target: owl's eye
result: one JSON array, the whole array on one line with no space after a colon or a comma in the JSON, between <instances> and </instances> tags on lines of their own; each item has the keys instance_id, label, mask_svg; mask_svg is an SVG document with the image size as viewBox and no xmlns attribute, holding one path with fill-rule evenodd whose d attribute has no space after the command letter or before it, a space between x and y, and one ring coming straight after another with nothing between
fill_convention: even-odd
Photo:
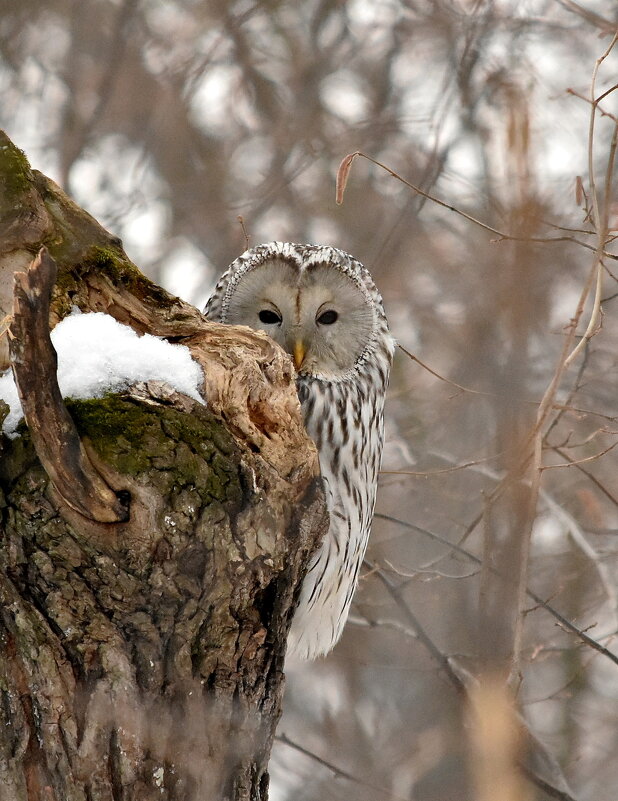
<instances>
[{"instance_id":1,"label":"owl's eye","mask_svg":"<svg viewBox=\"0 0 618 801\"><path fill-rule=\"evenodd\" d=\"M323 312L317 319L317 323L324 325L330 325L336 322L338 318L338 313L334 310L330 309Z\"/></svg>"},{"instance_id":2,"label":"owl's eye","mask_svg":"<svg viewBox=\"0 0 618 801\"><path fill-rule=\"evenodd\" d=\"M282 319L277 313L269 309L264 309L259 312L258 316L260 321L265 324L281 324Z\"/></svg>"}]
</instances>

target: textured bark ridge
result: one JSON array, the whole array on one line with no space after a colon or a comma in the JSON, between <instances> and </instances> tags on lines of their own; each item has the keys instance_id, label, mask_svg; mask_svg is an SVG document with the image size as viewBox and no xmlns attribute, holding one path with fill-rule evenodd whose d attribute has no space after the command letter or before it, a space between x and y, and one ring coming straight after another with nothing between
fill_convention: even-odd
<instances>
[{"instance_id":1,"label":"textured bark ridge","mask_svg":"<svg viewBox=\"0 0 618 801\"><path fill-rule=\"evenodd\" d=\"M0 305L10 313L8 282L31 261L41 245L46 245L59 267L48 318L51 327L75 304L84 310L104 310L129 325L186 343L204 368L206 408L154 381L101 400L63 402L52 393L44 404L33 397L19 436L0 443L0 801L211 801L267 798L268 757L281 706L285 642L296 591L312 549L327 525L315 451L303 429L289 358L268 339L247 330L206 323L198 311L153 285L135 269L116 241L44 176L33 172L7 138L0 142L0 287ZM102 522L92 491L76 504L71 488L76 465L60 453L54 467L40 440L47 441L51 418L71 422L57 427L61 442L70 441L72 425L82 452L77 463L121 504L108 522ZM18 299L11 327L11 351L21 364L22 394L34 393L42 375L28 360L42 338L20 335ZM26 298L37 278L30 272L15 282Z\"/></svg>"}]
</instances>

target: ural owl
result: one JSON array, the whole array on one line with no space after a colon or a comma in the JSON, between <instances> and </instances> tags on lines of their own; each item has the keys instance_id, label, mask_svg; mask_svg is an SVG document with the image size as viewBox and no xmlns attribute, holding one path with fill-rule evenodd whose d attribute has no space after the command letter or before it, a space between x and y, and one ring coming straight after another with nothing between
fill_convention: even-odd
<instances>
[{"instance_id":1,"label":"ural owl","mask_svg":"<svg viewBox=\"0 0 618 801\"><path fill-rule=\"evenodd\" d=\"M219 281L204 310L208 318L222 323L241 324L265 332L291 355L297 368L297 389L307 430L317 447L330 519L329 529L321 545L312 558L303 583L288 642L288 655L309 659L328 653L338 641L346 621L368 540L373 513L383 442L383 408L394 348L380 296L368 272L356 259L333 247L272 242L252 248L235 260Z\"/></svg>"}]
</instances>

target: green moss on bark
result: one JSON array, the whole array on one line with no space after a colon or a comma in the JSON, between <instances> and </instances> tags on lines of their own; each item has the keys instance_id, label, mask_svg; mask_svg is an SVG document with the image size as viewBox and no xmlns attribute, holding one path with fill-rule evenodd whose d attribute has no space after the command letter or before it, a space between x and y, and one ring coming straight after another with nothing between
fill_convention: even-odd
<instances>
[{"instance_id":1,"label":"green moss on bark","mask_svg":"<svg viewBox=\"0 0 618 801\"><path fill-rule=\"evenodd\" d=\"M68 243L66 247L64 241L48 243L50 253L60 266L53 296L53 300L56 312L62 317L70 313L72 307L76 305L84 311L90 311L90 299L84 284L84 277L91 273L104 274L115 287L125 289L137 298L154 305L161 303L165 308L176 299L141 273L138 269L126 256L120 245L95 245L88 248L75 259L75 254L66 249L73 247L73 243ZM182 320L184 316L178 311L175 319Z\"/></svg>"},{"instance_id":2,"label":"green moss on bark","mask_svg":"<svg viewBox=\"0 0 618 801\"><path fill-rule=\"evenodd\" d=\"M0 137L0 175L2 175L2 196L5 202L11 203L17 201L20 195L25 192L31 187L32 177L31 168L25 153L14 145L3 133Z\"/></svg>"},{"instance_id":3,"label":"green moss on bark","mask_svg":"<svg viewBox=\"0 0 618 801\"><path fill-rule=\"evenodd\" d=\"M100 457L119 473L135 477L147 472L163 494L167 494L172 487L194 486L202 501L239 502L243 494L238 479L239 452L231 436L223 429L220 421L205 408L197 407L191 415L171 407L159 406L154 410L136 401L116 395L111 395L101 399L68 401L67 406L82 437L87 437Z\"/></svg>"},{"instance_id":4,"label":"green moss on bark","mask_svg":"<svg viewBox=\"0 0 618 801\"><path fill-rule=\"evenodd\" d=\"M151 282L146 278L140 272L125 255L121 248L111 246L107 247L96 245L88 248L83 254L77 264L68 269L60 268L55 289L55 295L76 295L82 287L82 277L92 271L105 273L113 284L125 286L133 292L139 289L141 285L151 287ZM68 261L62 241L49 244L50 253L60 266Z\"/></svg>"}]
</instances>

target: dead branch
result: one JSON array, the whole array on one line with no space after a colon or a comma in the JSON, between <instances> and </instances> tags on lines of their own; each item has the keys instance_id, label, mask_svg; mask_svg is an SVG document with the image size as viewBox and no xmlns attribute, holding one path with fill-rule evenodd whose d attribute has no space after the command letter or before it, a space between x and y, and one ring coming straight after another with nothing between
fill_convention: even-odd
<instances>
[{"instance_id":1,"label":"dead branch","mask_svg":"<svg viewBox=\"0 0 618 801\"><path fill-rule=\"evenodd\" d=\"M26 421L38 456L59 495L69 507L93 521L108 523L123 521L128 518L128 506L107 484L94 467L82 444L74 424L63 402L56 375L57 359L49 334L49 310L51 291L56 280L57 266L46 249L42 248L25 273L15 273L15 295L13 317L8 330L13 371Z\"/></svg>"},{"instance_id":2,"label":"dead branch","mask_svg":"<svg viewBox=\"0 0 618 801\"><path fill-rule=\"evenodd\" d=\"M616 29L616 22L609 20L597 13L580 5L573 0L557 0L560 4L573 13L579 16L587 22L598 29L604 34L613 34Z\"/></svg>"},{"instance_id":3,"label":"dead branch","mask_svg":"<svg viewBox=\"0 0 618 801\"><path fill-rule=\"evenodd\" d=\"M563 463L557 464L544 465L540 468L544 471L559 468L568 468L581 465L581 464L598 460L611 451L618 445L618 442L614 442L613 444L590 456L578 459L579 460L569 460Z\"/></svg>"},{"instance_id":4,"label":"dead branch","mask_svg":"<svg viewBox=\"0 0 618 801\"><path fill-rule=\"evenodd\" d=\"M596 81L600 67L618 42L618 31L616 31L607 49L595 62L590 87L590 111L588 141L588 167L591 201L591 216L597 239L597 244L595 248L595 258L592 265L590 287L594 276L595 290L591 313L583 336L567 357L565 363L567 368L596 333L601 323L601 301L603 294L603 286L604 268L603 259L606 255L605 249L608 239L608 225L611 190L616 148L618 137L618 120L614 119L613 131L605 176L603 201L601 205L597 194L594 160L596 113L601 100L616 88L614 87L596 98ZM588 293L582 299L587 299Z\"/></svg>"},{"instance_id":5,"label":"dead branch","mask_svg":"<svg viewBox=\"0 0 618 801\"><path fill-rule=\"evenodd\" d=\"M425 630L402 596L399 588L382 569L366 561L365 564L374 571L393 599L409 624L416 633L419 640L438 664L458 693L465 694L466 687L451 665L447 657L438 649Z\"/></svg>"}]
</instances>

